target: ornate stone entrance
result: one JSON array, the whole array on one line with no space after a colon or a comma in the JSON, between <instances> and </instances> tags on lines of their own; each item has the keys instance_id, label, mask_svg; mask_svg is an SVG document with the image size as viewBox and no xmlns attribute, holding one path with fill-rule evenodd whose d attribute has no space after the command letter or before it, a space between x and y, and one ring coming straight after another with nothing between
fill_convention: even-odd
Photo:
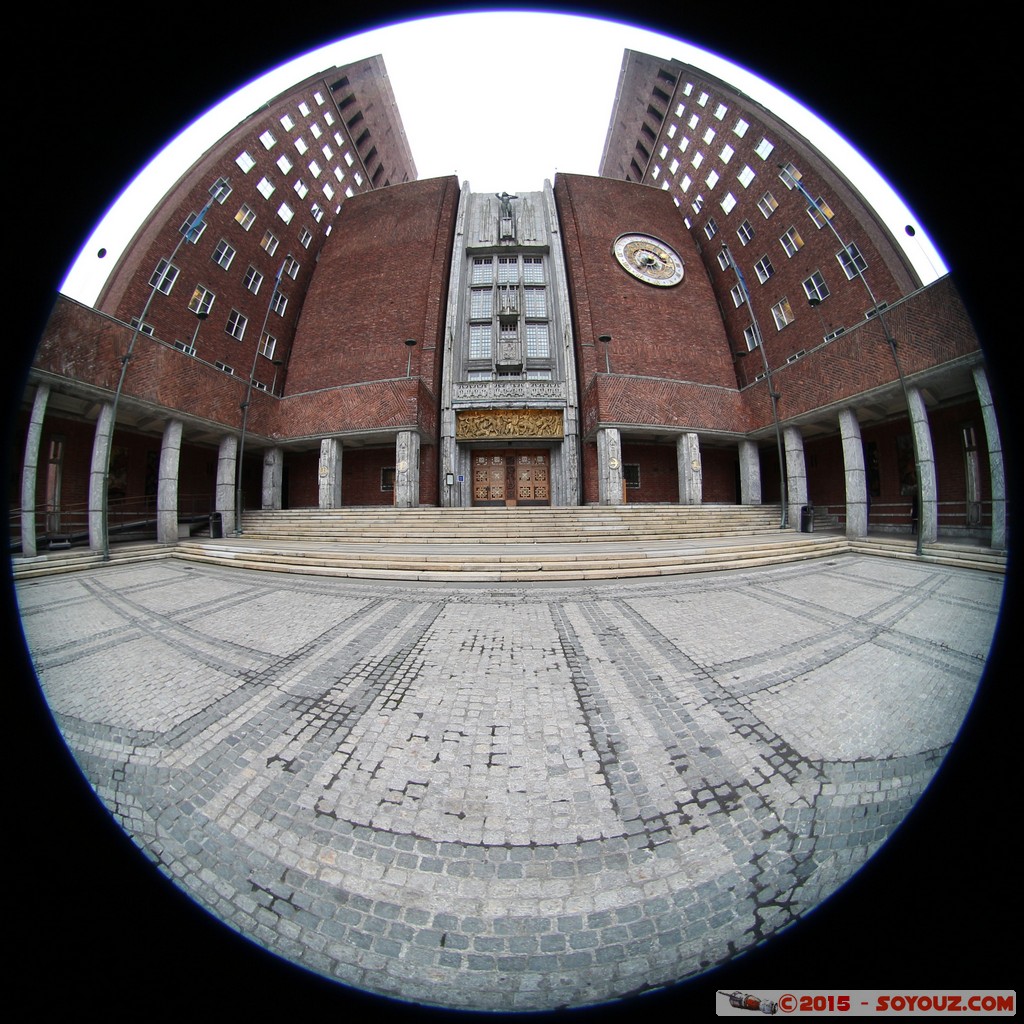
<instances>
[{"instance_id":1,"label":"ornate stone entrance","mask_svg":"<svg viewBox=\"0 0 1024 1024\"><path fill-rule=\"evenodd\" d=\"M499 450L477 450L472 453L472 503L476 506L550 506L550 451L543 450L503 449Z\"/></svg>"}]
</instances>

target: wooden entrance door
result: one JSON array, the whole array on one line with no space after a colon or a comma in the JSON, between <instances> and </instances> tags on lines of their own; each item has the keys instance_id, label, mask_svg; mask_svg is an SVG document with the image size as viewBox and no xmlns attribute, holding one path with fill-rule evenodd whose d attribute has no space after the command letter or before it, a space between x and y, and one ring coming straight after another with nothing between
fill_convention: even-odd
<instances>
[{"instance_id":1,"label":"wooden entrance door","mask_svg":"<svg viewBox=\"0 0 1024 1024\"><path fill-rule=\"evenodd\" d=\"M479 506L514 506L518 505L541 506L550 505L550 452L546 450L529 450L508 449L497 451L475 451L472 456L473 474L472 481L473 504Z\"/></svg>"}]
</instances>

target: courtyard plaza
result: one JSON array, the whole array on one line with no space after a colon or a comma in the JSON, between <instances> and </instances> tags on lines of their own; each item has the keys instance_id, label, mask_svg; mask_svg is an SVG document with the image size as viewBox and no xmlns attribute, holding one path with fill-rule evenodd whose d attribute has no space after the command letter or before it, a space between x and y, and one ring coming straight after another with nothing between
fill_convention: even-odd
<instances>
[{"instance_id":1,"label":"courtyard plaza","mask_svg":"<svg viewBox=\"0 0 1024 1024\"><path fill-rule=\"evenodd\" d=\"M201 908L284 960L359 990L426 1006L495 1011L593 1005L692 978L778 935L845 883L886 841L917 801L946 755L975 695L999 616L1003 576L946 566L846 554L793 564L659 579L491 585L321 578L165 560L100 568L20 582L16 592L28 649L56 725L93 790L145 857Z\"/></svg>"}]
</instances>

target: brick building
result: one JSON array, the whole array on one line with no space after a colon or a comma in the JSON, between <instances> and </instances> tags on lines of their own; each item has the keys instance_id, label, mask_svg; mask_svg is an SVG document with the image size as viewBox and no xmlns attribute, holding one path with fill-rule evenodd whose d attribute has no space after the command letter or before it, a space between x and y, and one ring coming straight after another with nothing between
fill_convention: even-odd
<instances>
[{"instance_id":1,"label":"brick building","mask_svg":"<svg viewBox=\"0 0 1024 1024\"><path fill-rule=\"evenodd\" d=\"M776 117L727 85L683 64L626 51L599 178L561 173L539 191L481 196L452 177L418 181L379 57L317 76L273 100L206 153L163 200L114 270L95 311L60 298L33 362L22 433L22 550L33 551L40 537L88 529L91 545L103 541L98 497L109 447L109 494L129 518L151 511L163 542L174 542L179 519L216 512L234 528L238 476L244 507L601 504L636 502L815 505L853 536L872 529L971 534L1005 544L1004 482L998 433L978 341L948 278L924 289L894 240L838 169ZM114 423L113 396L135 337ZM905 391L887 337L896 340Z\"/></svg>"}]
</instances>

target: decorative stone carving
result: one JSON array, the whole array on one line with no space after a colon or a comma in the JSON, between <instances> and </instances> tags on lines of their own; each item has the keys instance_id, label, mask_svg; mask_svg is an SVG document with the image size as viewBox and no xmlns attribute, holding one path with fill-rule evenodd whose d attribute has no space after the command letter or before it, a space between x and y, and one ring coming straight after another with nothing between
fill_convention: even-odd
<instances>
[{"instance_id":1,"label":"decorative stone carving","mask_svg":"<svg viewBox=\"0 0 1024 1024\"><path fill-rule=\"evenodd\" d=\"M457 413L456 436L458 440L532 438L561 438L563 434L563 413L559 410L525 410L470 410Z\"/></svg>"}]
</instances>

